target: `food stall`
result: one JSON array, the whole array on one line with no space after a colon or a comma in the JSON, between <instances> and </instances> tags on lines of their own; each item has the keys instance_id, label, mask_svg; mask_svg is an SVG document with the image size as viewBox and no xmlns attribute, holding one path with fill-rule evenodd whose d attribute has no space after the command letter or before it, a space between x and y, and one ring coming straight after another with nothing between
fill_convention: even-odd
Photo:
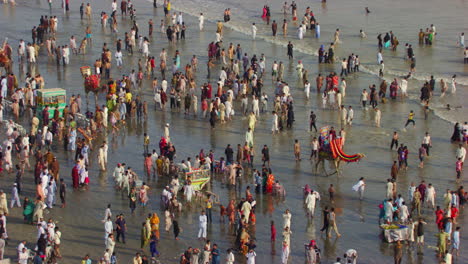
<instances>
[{"instance_id":1,"label":"food stall","mask_svg":"<svg viewBox=\"0 0 468 264\"><path fill-rule=\"evenodd\" d=\"M383 238L386 242L391 243L399 241L406 241L410 239L412 230L409 226L397 224L383 224L379 226L382 230L382 232Z\"/></svg>"},{"instance_id":2,"label":"food stall","mask_svg":"<svg viewBox=\"0 0 468 264\"><path fill-rule=\"evenodd\" d=\"M41 89L37 90L37 107L36 111L40 113L49 105L49 109L48 111L50 116L52 117L57 106L59 110L59 116L61 117L63 113L63 109L65 108L66 104L66 90L59 88L50 88L48 89ZM37 115L41 118L43 115Z\"/></svg>"},{"instance_id":3,"label":"food stall","mask_svg":"<svg viewBox=\"0 0 468 264\"><path fill-rule=\"evenodd\" d=\"M184 180L190 180L193 187L195 191L199 191L203 189L208 182L210 181L211 177L211 171L208 169L195 169L189 172L181 172L182 175Z\"/></svg>"}]
</instances>

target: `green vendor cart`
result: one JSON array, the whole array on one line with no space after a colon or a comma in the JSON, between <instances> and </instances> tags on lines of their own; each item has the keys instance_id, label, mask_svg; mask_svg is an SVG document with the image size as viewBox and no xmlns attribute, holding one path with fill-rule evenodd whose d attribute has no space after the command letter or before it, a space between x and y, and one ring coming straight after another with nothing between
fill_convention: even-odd
<instances>
[{"instance_id":1,"label":"green vendor cart","mask_svg":"<svg viewBox=\"0 0 468 264\"><path fill-rule=\"evenodd\" d=\"M66 105L66 90L59 88L50 88L48 89L41 89L37 90L37 107L36 112L41 113L49 105L48 113L49 111L49 116L53 116L56 106L59 110L59 115L61 118L63 114L63 110ZM42 114L37 116L42 117Z\"/></svg>"}]
</instances>

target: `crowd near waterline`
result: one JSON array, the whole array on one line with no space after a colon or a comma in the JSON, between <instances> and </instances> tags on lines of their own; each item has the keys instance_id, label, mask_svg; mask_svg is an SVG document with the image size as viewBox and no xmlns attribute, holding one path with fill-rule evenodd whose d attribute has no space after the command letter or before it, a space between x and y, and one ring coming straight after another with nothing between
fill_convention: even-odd
<instances>
[{"instance_id":1,"label":"crowd near waterline","mask_svg":"<svg viewBox=\"0 0 468 264\"><path fill-rule=\"evenodd\" d=\"M352 33L336 28L327 42L322 40L319 9L326 9L326 1L310 7L287 1L277 10L259 3L258 17L253 17L249 32L237 32L229 26L236 18L236 12L228 7L212 21L212 14L187 14L172 7L172 1L141 1L120 0L72 3L68 0L31 3L4 0L5 23L16 14L35 16L22 24L28 31L6 28L0 59L3 75L0 80L0 140L0 260L8 258L14 263L106 263L204 263L391 263L465 263L468 257L462 250L466 241L464 208L468 195L464 188L464 163L468 141L468 123L462 119L452 125L434 114L440 107L449 114L462 109L463 105L434 105L455 96L465 87L457 83L461 71L465 75L468 55L463 32L457 34L453 51L460 69L448 79L435 74L423 81L417 79L417 49L435 47L441 34L431 22L416 29L413 39L399 38L397 28L372 36L359 27ZM375 54L342 53L349 35L371 44ZM388 70L384 57L399 58L407 67L401 77ZM313 57L296 48L311 39L322 42ZM284 45L266 44L265 36L284 39ZM362 71L366 69L371 65L377 69L377 77ZM362 17L376 12L363 6ZM49 89L51 84L64 85L61 89ZM46 97L52 90L63 94Z\"/></svg>"}]
</instances>

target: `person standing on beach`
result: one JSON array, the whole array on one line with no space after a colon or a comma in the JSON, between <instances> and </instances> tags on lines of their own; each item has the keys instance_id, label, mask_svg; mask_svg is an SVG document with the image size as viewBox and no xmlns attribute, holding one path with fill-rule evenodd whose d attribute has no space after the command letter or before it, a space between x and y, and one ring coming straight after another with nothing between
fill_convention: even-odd
<instances>
[{"instance_id":1,"label":"person standing on beach","mask_svg":"<svg viewBox=\"0 0 468 264\"><path fill-rule=\"evenodd\" d=\"M381 118L381 112L379 108L375 108L375 123L376 127L380 128Z\"/></svg>"},{"instance_id":2,"label":"person standing on beach","mask_svg":"<svg viewBox=\"0 0 468 264\"><path fill-rule=\"evenodd\" d=\"M352 107L353 106L349 106L347 113L347 115L346 120L348 125L352 126L352 124L354 116L354 111Z\"/></svg>"},{"instance_id":3,"label":"person standing on beach","mask_svg":"<svg viewBox=\"0 0 468 264\"><path fill-rule=\"evenodd\" d=\"M398 147L398 142L399 136L397 132L398 131L394 131L392 138L390 149L393 150L393 147L394 145L396 150Z\"/></svg>"},{"instance_id":4,"label":"person standing on beach","mask_svg":"<svg viewBox=\"0 0 468 264\"><path fill-rule=\"evenodd\" d=\"M424 137L422 141L422 146L426 149L426 153L428 157L429 155L429 151L432 146L432 143L431 138L428 132L426 132Z\"/></svg>"},{"instance_id":5,"label":"person standing on beach","mask_svg":"<svg viewBox=\"0 0 468 264\"><path fill-rule=\"evenodd\" d=\"M199 20L199 27L200 31L203 31L204 25L204 18L203 13L200 13Z\"/></svg>"},{"instance_id":6,"label":"person standing on beach","mask_svg":"<svg viewBox=\"0 0 468 264\"><path fill-rule=\"evenodd\" d=\"M458 158L458 160L457 160L455 165L456 169L456 174L457 182L461 177L462 167L463 163L461 159L462 158Z\"/></svg>"},{"instance_id":7,"label":"person standing on beach","mask_svg":"<svg viewBox=\"0 0 468 264\"><path fill-rule=\"evenodd\" d=\"M459 256L460 237L460 231L461 227L459 226L458 226L453 233L452 245L451 254L455 254L453 253L456 252L456 256Z\"/></svg>"},{"instance_id":8,"label":"person standing on beach","mask_svg":"<svg viewBox=\"0 0 468 264\"><path fill-rule=\"evenodd\" d=\"M294 47L292 43L291 44L290 40L287 46L287 54L289 59L293 59L293 47Z\"/></svg>"},{"instance_id":9,"label":"person standing on beach","mask_svg":"<svg viewBox=\"0 0 468 264\"><path fill-rule=\"evenodd\" d=\"M206 239L207 235L207 222L208 220L204 210L201 213L200 217L199 215L199 229L198 238L201 239Z\"/></svg>"},{"instance_id":10,"label":"person standing on beach","mask_svg":"<svg viewBox=\"0 0 468 264\"><path fill-rule=\"evenodd\" d=\"M272 25L272 35L275 37L277 33L277 24L275 20L273 20Z\"/></svg>"},{"instance_id":11,"label":"person standing on beach","mask_svg":"<svg viewBox=\"0 0 468 264\"><path fill-rule=\"evenodd\" d=\"M288 24L286 18L285 20L284 18L282 28L284 38L285 37L287 36L287 32Z\"/></svg>"},{"instance_id":12,"label":"person standing on beach","mask_svg":"<svg viewBox=\"0 0 468 264\"><path fill-rule=\"evenodd\" d=\"M357 192L359 193L359 198L362 202L363 199L365 187L366 186L365 182L364 177L361 177L358 182L358 183L353 186L352 189Z\"/></svg>"},{"instance_id":13,"label":"person standing on beach","mask_svg":"<svg viewBox=\"0 0 468 264\"><path fill-rule=\"evenodd\" d=\"M325 235L326 233L328 236L330 224L330 213L328 207L329 206L325 206L325 207L322 213L323 219L323 225L321 229L320 230L321 232L325 231Z\"/></svg>"},{"instance_id":14,"label":"person standing on beach","mask_svg":"<svg viewBox=\"0 0 468 264\"><path fill-rule=\"evenodd\" d=\"M362 91L360 100L365 111L366 109L367 111L367 103L369 96L366 90L367 89L363 89L363 93Z\"/></svg>"},{"instance_id":15,"label":"person standing on beach","mask_svg":"<svg viewBox=\"0 0 468 264\"><path fill-rule=\"evenodd\" d=\"M257 31L257 27L256 27L255 23L253 23L251 29L252 27L252 36L253 40L255 40Z\"/></svg>"},{"instance_id":16,"label":"person standing on beach","mask_svg":"<svg viewBox=\"0 0 468 264\"><path fill-rule=\"evenodd\" d=\"M86 7L85 8L85 13L88 20L91 20L92 9L90 3L87 3Z\"/></svg>"},{"instance_id":17,"label":"person standing on beach","mask_svg":"<svg viewBox=\"0 0 468 264\"><path fill-rule=\"evenodd\" d=\"M296 138L294 145L294 153L296 162L299 161L301 161L300 155L301 149L300 144Z\"/></svg>"},{"instance_id":18,"label":"person standing on beach","mask_svg":"<svg viewBox=\"0 0 468 264\"><path fill-rule=\"evenodd\" d=\"M336 219L335 208L331 208L329 215L329 224L331 228L328 229L327 237L331 237L331 232L332 230L336 233L337 237L341 237L341 235L338 230L336 223Z\"/></svg>"},{"instance_id":19,"label":"person standing on beach","mask_svg":"<svg viewBox=\"0 0 468 264\"><path fill-rule=\"evenodd\" d=\"M463 31L459 36L458 44L461 48L465 48L465 36Z\"/></svg>"},{"instance_id":20,"label":"person standing on beach","mask_svg":"<svg viewBox=\"0 0 468 264\"><path fill-rule=\"evenodd\" d=\"M316 121L317 118L315 113L312 110L309 117L309 123L310 123L309 127L309 131L312 132L312 128L316 129L315 130L315 132L317 132Z\"/></svg>"},{"instance_id":21,"label":"person standing on beach","mask_svg":"<svg viewBox=\"0 0 468 264\"><path fill-rule=\"evenodd\" d=\"M66 205L66 185L63 178L60 179L59 194L60 198L62 203L61 208L64 208Z\"/></svg>"},{"instance_id":22,"label":"person standing on beach","mask_svg":"<svg viewBox=\"0 0 468 264\"><path fill-rule=\"evenodd\" d=\"M306 208L307 214L308 217L313 218L316 204L317 197L315 193L311 190L307 195L304 203Z\"/></svg>"},{"instance_id":23,"label":"person standing on beach","mask_svg":"<svg viewBox=\"0 0 468 264\"><path fill-rule=\"evenodd\" d=\"M457 85L456 78L458 76L454 75L453 75L451 79L451 93L455 93L456 91L456 83Z\"/></svg>"},{"instance_id":24,"label":"person standing on beach","mask_svg":"<svg viewBox=\"0 0 468 264\"><path fill-rule=\"evenodd\" d=\"M456 158L457 160L460 159L462 163L462 167L463 166L464 161L466 157L466 150L461 143L460 145L459 143L459 147L457 149L456 154Z\"/></svg>"}]
</instances>

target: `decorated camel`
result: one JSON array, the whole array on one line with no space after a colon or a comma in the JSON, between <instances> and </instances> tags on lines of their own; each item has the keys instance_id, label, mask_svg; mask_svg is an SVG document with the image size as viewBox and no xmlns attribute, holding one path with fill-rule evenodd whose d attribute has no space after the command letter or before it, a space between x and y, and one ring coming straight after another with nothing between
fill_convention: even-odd
<instances>
[{"instance_id":1,"label":"decorated camel","mask_svg":"<svg viewBox=\"0 0 468 264\"><path fill-rule=\"evenodd\" d=\"M12 62L11 55L12 51L10 46L7 44L7 40L5 40L3 45L1 49L0 50L0 68L4 68L7 76L9 74L12 72Z\"/></svg>"},{"instance_id":2,"label":"decorated camel","mask_svg":"<svg viewBox=\"0 0 468 264\"><path fill-rule=\"evenodd\" d=\"M100 75L96 74L91 74L91 69L89 66L85 66L80 68L81 73L84 79L84 87L86 95L86 99L87 107L89 106L89 94L91 91L94 95L95 102L95 106L97 106L98 105L97 100L98 94L100 90Z\"/></svg>"},{"instance_id":3,"label":"decorated camel","mask_svg":"<svg viewBox=\"0 0 468 264\"><path fill-rule=\"evenodd\" d=\"M342 161L348 162L357 162L366 156L363 154L359 153L352 155L348 155L343 152L344 138L337 138L332 132L332 137L330 131L329 127L323 127L320 131L321 134L320 139L320 149L318 155L318 159L315 166L315 171L318 172L318 166L322 163L322 168L327 176L332 175L336 173L339 175L341 174L340 166ZM326 172L325 165L325 160L331 161L334 166L335 171L330 174Z\"/></svg>"}]
</instances>

